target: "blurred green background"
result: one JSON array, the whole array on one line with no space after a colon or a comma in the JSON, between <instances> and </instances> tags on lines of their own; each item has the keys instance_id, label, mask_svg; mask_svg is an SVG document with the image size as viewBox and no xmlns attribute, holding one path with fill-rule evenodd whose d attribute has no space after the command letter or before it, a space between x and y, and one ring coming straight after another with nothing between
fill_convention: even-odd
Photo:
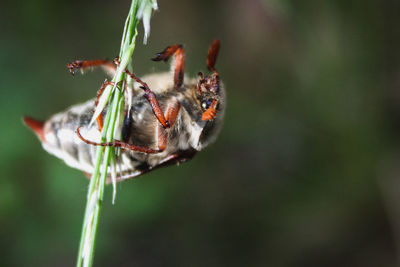
<instances>
[{"instance_id":1,"label":"blurred green background","mask_svg":"<svg viewBox=\"0 0 400 267\"><path fill-rule=\"evenodd\" d=\"M150 58L170 44L181 43L186 47L188 74L193 75L204 69L208 46L215 37L221 39L221 51L217 66L227 87L228 103L224 128L216 143L200 153L190 163L155 171L138 179L119 184L116 204L111 206L112 190L108 187L100 224L94 266L398 266L400 253L400 76L400 2L396 0L317 1L261 0L213 1L159 0L159 10L152 19L151 35L147 46L141 45L143 29L133 59L137 75L168 70L169 65L153 63ZM59 0L17 1L5 0L0 11L0 113L1 119L0 240L1 266L74 266L83 217L88 180L80 173L44 151L36 137L20 122L23 115L45 118L72 105L93 97L106 76L99 70L71 77L64 64L77 59L113 58L118 54L123 26L131 1L107 1Z\"/></svg>"}]
</instances>

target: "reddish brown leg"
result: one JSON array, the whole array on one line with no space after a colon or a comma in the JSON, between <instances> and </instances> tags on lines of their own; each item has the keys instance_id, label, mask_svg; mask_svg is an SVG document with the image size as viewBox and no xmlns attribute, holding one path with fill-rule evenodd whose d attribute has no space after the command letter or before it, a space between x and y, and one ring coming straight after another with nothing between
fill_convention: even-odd
<instances>
[{"instance_id":1,"label":"reddish brown leg","mask_svg":"<svg viewBox=\"0 0 400 267\"><path fill-rule=\"evenodd\" d=\"M134 178L151 171L162 167L185 162L193 158L195 155L197 151L193 149L188 149L190 150L179 151L174 154L168 156L162 160L156 165L154 166L150 166L146 164L144 164L133 171L128 171L121 173L117 177L117 182L119 182ZM110 184L112 181L110 176L108 176L107 179L107 184ZM90 178L90 176L86 177Z\"/></svg>"},{"instance_id":2,"label":"reddish brown leg","mask_svg":"<svg viewBox=\"0 0 400 267\"><path fill-rule=\"evenodd\" d=\"M170 127L174 124L179 113L180 108L180 104L176 101L169 104L168 105L166 113L166 118L170 123ZM166 147L168 138L168 133L166 129L164 128L159 124L158 127L158 148L163 151Z\"/></svg>"},{"instance_id":3,"label":"reddish brown leg","mask_svg":"<svg viewBox=\"0 0 400 267\"><path fill-rule=\"evenodd\" d=\"M146 147L138 146L126 143L118 140L114 140L113 142L101 143L94 142L86 139L80 134L80 127L78 127L76 131L77 134L80 139L84 142L91 145L98 146L106 146L119 147L130 150L135 151L152 154L150 153L158 153L163 151L161 150L157 150Z\"/></svg>"},{"instance_id":4,"label":"reddish brown leg","mask_svg":"<svg viewBox=\"0 0 400 267\"><path fill-rule=\"evenodd\" d=\"M98 60L89 60L85 61L77 60L71 63L66 64L67 67L72 75L74 75L76 71L80 69L82 71L88 68L96 67L101 66L107 71L107 73L111 74L115 73L116 69L115 64L112 62L105 59L100 59Z\"/></svg>"},{"instance_id":5,"label":"reddish brown leg","mask_svg":"<svg viewBox=\"0 0 400 267\"><path fill-rule=\"evenodd\" d=\"M102 85L98 91L96 96L95 107L97 107L99 100L100 97L104 91L106 87L106 86L110 85L113 86L114 84L114 82L110 82L106 80L107 81L104 81Z\"/></svg>"},{"instance_id":6,"label":"reddish brown leg","mask_svg":"<svg viewBox=\"0 0 400 267\"><path fill-rule=\"evenodd\" d=\"M114 83L112 82L104 81L102 85L98 91L97 94L95 103L95 107L97 107L99 100L99 99L103 92L106 87L106 86L110 85L114 85ZM100 133L102 131L103 125L103 118L102 114L99 114L99 115L96 119Z\"/></svg>"},{"instance_id":7,"label":"reddish brown leg","mask_svg":"<svg viewBox=\"0 0 400 267\"><path fill-rule=\"evenodd\" d=\"M169 122L165 117L163 112L160 107L158 100L157 100L155 95L150 89L146 83L141 80L133 74L127 70L124 71L134 80L142 85L143 86L139 87L145 91L145 97L149 102L155 115L164 128L168 128L170 127L170 123Z\"/></svg>"},{"instance_id":8,"label":"reddish brown leg","mask_svg":"<svg viewBox=\"0 0 400 267\"><path fill-rule=\"evenodd\" d=\"M175 55L175 61L173 65L174 67L174 85L176 89L180 88L183 84L184 77L185 61L185 55L184 50L182 45L174 45L167 47L163 52L159 53L157 53L156 57L151 60L156 61L162 61L166 62L171 56Z\"/></svg>"},{"instance_id":9,"label":"reddish brown leg","mask_svg":"<svg viewBox=\"0 0 400 267\"><path fill-rule=\"evenodd\" d=\"M96 119L97 125L98 123L98 128L100 132L102 131L104 124L103 117L101 113Z\"/></svg>"},{"instance_id":10,"label":"reddish brown leg","mask_svg":"<svg viewBox=\"0 0 400 267\"><path fill-rule=\"evenodd\" d=\"M208 70L215 72L213 73L218 73L216 69L214 68L219 51L220 47L220 41L218 40L214 40L211 44L208 51L207 62L206 62Z\"/></svg>"}]
</instances>

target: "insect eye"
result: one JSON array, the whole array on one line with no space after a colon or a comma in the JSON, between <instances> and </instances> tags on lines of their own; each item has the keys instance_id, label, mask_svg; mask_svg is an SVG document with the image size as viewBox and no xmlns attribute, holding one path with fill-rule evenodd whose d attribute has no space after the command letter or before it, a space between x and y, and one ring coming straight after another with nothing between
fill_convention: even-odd
<instances>
[{"instance_id":1,"label":"insect eye","mask_svg":"<svg viewBox=\"0 0 400 267\"><path fill-rule=\"evenodd\" d=\"M203 100L201 103L202 108L204 109L208 109L212 103L213 99L206 99L208 100Z\"/></svg>"}]
</instances>

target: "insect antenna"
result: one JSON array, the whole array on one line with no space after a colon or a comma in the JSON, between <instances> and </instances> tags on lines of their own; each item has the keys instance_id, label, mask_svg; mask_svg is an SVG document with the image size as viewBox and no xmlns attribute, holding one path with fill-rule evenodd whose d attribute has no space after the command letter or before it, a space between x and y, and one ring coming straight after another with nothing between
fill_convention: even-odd
<instances>
[{"instance_id":1,"label":"insect antenna","mask_svg":"<svg viewBox=\"0 0 400 267\"><path fill-rule=\"evenodd\" d=\"M197 84L197 89L200 94L202 93L201 86L205 81L204 76L202 72L198 72L198 76L200 77L199 82Z\"/></svg>"},{"instance_id":2,"label":"insect antenna","mask_svg":"<svg viewBox=\"0 0 400 267\"><path fill-rule=\"evenodd\" d=\"M202 119L203 121L210 120L214 119L217 113L216 108L218 103L217 100L213 100L210 106L202 115Z\"/></svg>"}]
</instances>

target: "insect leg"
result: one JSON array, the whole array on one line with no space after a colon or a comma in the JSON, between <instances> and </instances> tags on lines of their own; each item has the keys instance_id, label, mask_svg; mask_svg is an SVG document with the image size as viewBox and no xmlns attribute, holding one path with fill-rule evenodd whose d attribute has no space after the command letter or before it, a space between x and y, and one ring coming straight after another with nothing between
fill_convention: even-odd
<instances>
[{"instance_id":1,"label":"insect leg","mask_svg":"<svg viewBox=\"0 0 400 267\"><path fill-rule=\"evenodd\" d=\"M108 60L104 59L100 59L96 60L87 60L81 61L83 60L77 60L73 62L66 64L67 67L72 75L74 75L77 70L81 70L82 73L85 69L90 68L101 66L106 72L108 74L111 76L114 76L116 69L116 67L114 63Z\"/></svg>"},{"instance_id":2,"label":"insect leg","mask_svg":"<svg viewBox=\"0 0 400 267\"><path fill-rule=\"evenodd\" d=\"M86 139L81 135L80 131L80 127L77 128L76 132L79 138L86 143L91 145L100 146L107 146L120 147L126 149L147 153L157 153L161 152L165 150L168 138L168 134L165 128L158 124L158 148L157 150L145 147L133 145L119 140L114 140L113 142L101 143L94 142ZM170 104L169 104L167 109L166 116L171 122L171 126L174 124L179 113L180 108L180 104L176 101Z\"/></svg>"},{"instance_id":3,"label":"insect leg","mask_svg":"<svg viewBox=\"0 0 400 267\"><path fill-rule=\"evenodd\" d=\"M175 100L169 104L168 105L166 112L166 118L169 122L171 127L175 122L178 115L179 114L180 106L179 102ZM158 148L163 151L166 147L168 138L168 134L167 129L166 129L159 124L158 127Z\"/></svg>"},{"instance_id":4,"label":"insect leg","mask_svg":"<svg viewBox=\"0 0 400 267\"><path fill-rule=\"evenodd\" d=\"M76 131L77 134L80 139L84 142L91 145L98 146L105 146L120 147L124 149L146 153L150 154L162 152L162 150L157 150L146 147L138 146L124 142L117 140L112 141L114 142L99 143L88 140L83 137L80 133L80 127L78 127Z\"/></svg>"},{"instance_id":5,"label":"insect leg","mask_svg":"<svg viewBox=\"0 0 400 267\"><path fill-rule=\"evenodd\" d=\"M99 131L101 132L103 128L104 122L102 114L98 114L100 115L96 118L96 123L97 121Z\"/></svg>"},{"instance_id":6,"label":"insect leg","mask_svg":"<svg viewBox=\"0 0 400 267\"><path fill-rule=\"evenodd\" d=\"M95 106L96 108L99 102L99 99L103 92L107 85L108 86L113 86L114 84L114 82L110 82L106 80L105 80L102 85L98 91L96 97Z\"/></svg>"},{"instance_id":7,"label":"insect leg","mask_svg":"<svg viewBox=\"0 0 400 267\"><path fill-rule=\"evenodd\" d=\"M103 92L106 87L110 85L111 86L115 85L114 84L113 82L110 82L106 80L107 81L104 81L102 85L98 91L97 94L95 104L95 106L96 108L99 102L99 99ZM100 133L102 131L103 125L103 117L101 113L100 113L98 117L96 119Z\"/></svg>"},{"instance_id":8,"label":"insect leg","mask_svg":"<svg viewBox=\"0 0 400 267\"><path fill-rule=\"evenodd\" d=\"M219 51L220 47L220 41L218 40L214 40L211 44L208 51L207 61L206 62L207 68L217 74L218 74L217 70L214 68Z\"/></svg>"},{"instance_id":9,"label":"insect leg","mask_svg":"<svg viewBox=\"0 0 400 267\"><path fill-rule=\"evenodd\" d=\"M133 79L142 85L139 87L145 91L145 97L149 102L155 115L164 128L168 128L170 127L170 123L169 122L165 117L163 112L160 107L159 103L155 95L150 89L146 83L141 80L133 74L127 70L124 71Z\"/></svg>"},{"instance_id":10,"label":"insect leg","mask_svg":"<svg viewBox=\"0 0 400 267\"><path fill-rule=\"evenodd\" d=\"M152 166L145 164L139 166L133 171L128 171L121 173L117 176L117 182L121 182L130 179L135 178L141 175L156 169L166 166L182 163L188 161L194 157L197 151L193 149L188 149L190 150L181 150L174 154L168 156L162 160L156 165ZM110 184L112 181L110 176L108 176L107 179L107 184ZM86 177L90 178L90 176Z\"/></svg>"},{"instance_id":11,"label":"insect leg","mask_svg":"<svg viewBox=\"0 0 400 267\"><path fill-rule=\"evenodd\" d=\"M185 61L185 53L182 45L175 44L177 45L168 46L165 50L161 52L156 54L156 57L151 60L156 61L162 61L166 62L171 56L175 55L175 59L173 64L172 65L174 72L174 85L176 89L180 88L183 84L184 77Z\"/></svg>"}]
</instances>

